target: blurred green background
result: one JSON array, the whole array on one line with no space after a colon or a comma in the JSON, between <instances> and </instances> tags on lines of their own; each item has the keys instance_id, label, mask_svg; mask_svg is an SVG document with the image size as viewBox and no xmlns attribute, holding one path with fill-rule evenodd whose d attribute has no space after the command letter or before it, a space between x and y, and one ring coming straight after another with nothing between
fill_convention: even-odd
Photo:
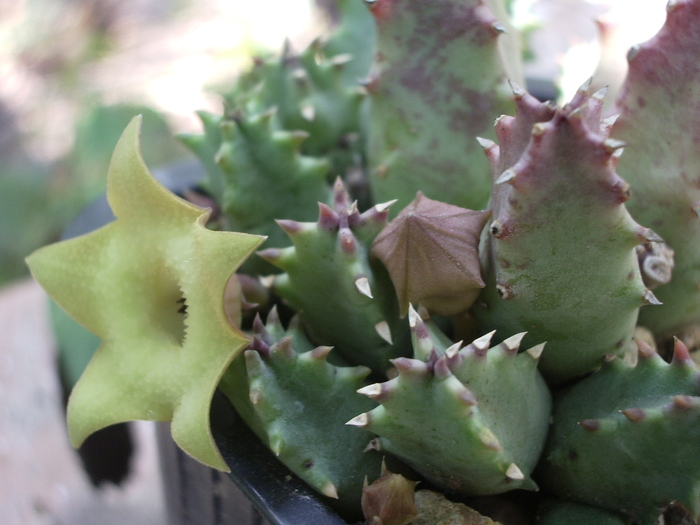
<instances>
[{"instance_id":1,"label":"blurred green background","mask_svg":"<svg viewBox=\"0 0 700 525\"><path fill-rule=\"evenodd\" d=\"M223 0L0 0L0 287L29 274L23 259L36 248L58 239L62 231L81 209L104 191L110 156L121 132L134 115L143 114L142 152L147 165L153 169L191 156L175 137L175 133L199 131L195 110L220 111L219 93L248 62L251 51L278 48L286 36L304 41L304 31L313 26L310 0L262 0L252 3ZM274 3L275 18L271 21L263 14L271 12Z\"/></svg>"}]
</instances>

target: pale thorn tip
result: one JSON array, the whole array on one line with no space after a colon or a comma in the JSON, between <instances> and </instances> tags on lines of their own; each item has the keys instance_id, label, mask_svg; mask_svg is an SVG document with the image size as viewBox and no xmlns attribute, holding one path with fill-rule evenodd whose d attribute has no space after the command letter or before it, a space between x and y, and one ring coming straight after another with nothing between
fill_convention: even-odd
<instances>
[{"instance_id":1,"label":"pale thorn tip","mask_svg":"<svg viewBox=\"0 0 700 525\"><path fill-rule=\"evenodd\" d=\"M390 344L393 344L393 341L390 328L386 321L381 321L375 325L375 329L378 335L384 340Z\"/></svg>"},{"instance_id":2,"label":"pale thorn tip","mask_svg":"<svg viewBox=\"0 0 700 525\"><path fill-rule=\"evenodd\" d=\"M700 218L700 203L697 203L692 206L692 208L693 210L696 215L696 216Z\"/></svg>"},{"instance_id":3,"label":"pale thorn tip","mask_svg":"<svg viewBox=\"0 0 700 525\"><path fill-rule=\"evenodd\" d=\"M592 75L579 87L578 91L582 92L583 93L587 93L590 89L593 79Z\"/></svg>"},{"instance_id":4,"label":"pale thorn tip","mask_svg":"<svg viewBox=\"0 0 700 525\"><path fill-rule=\"evenodd\" d=\"M356 391L358 393L366 396L373 399L380 396L382 392L382 387L380 383L375 383L361 388Z\"/></svg>"},{"instance_id":5,"label":"pale thorn tip","mask_svg":"<svg viewBox=\"0 0 700 525\"><path fill-rule=\"evenodd\" d=\"M537 123L533 125L531 132L532 136L536 137L540 137L541 136L545 133L546 129L546 125L543 123Z\"/></svg>"},{"instance_id":6,"label":"pale thorn tip","mask_svg":"<svg viewBox=\"0 0 700 525\"><path fill-rule=\"evenodd\" d=\"M672 397L672 407L676 409L683 410L687 410L693 408L693 398L689 396L685 395L677 395Z\"/></svg>"},{"instance_id":7,"label":"pale thorn tip","mask_svg":"<svg viewBox=\"0 0 700 525\"><path fill-rule=\"evenodd\" d=\"M423 321L426 321L430 319L430 314L427 308L421 303L418 304L417 312L420 317Z\"/></svg>"},{"instance_id":8,"label":"pale thorn tip","mask_svg":"<svg viewBox=\"0 0 700 525\"><path fill-rule=\"evenodd\" d=\"M267 288L272 288L276 277L273 273L272 275L259 277L260 282Z\"/></svg>"},{"instance_id":9,"label":"pale thorn tip","mask_svg":"<svg viewBox=\"0 0 700 525\"><path fill-rule=\"evenodd\" d=\"M526 91L517 83L510 79L508 79L508 82L515 98L519 98L523 97L526 93Z\"/></svg>"},{"instance_id":10,"label":"pale thorn tip","mask_svg":"<svg viewBox=\"0 0 700 525\"><path fill-rule=\"evenodd\" d=\"M495 184L498 184L509 183L515 179L517 175L515 171L511 169L507 169L501 174L495 182Z\"/></svg>"},{"instance_id":11,"label":"pale thorn tip","mask_svg":"<svg viewBox=\"0 0 700 525\"><path fill-rule=\"evenodd\" d=\"M369 281L367 277L361 277L357 279L356 278L355 283L356 289L362 294L369 298L373 298Z\"/></svg>"},{"instance_id":12,"label":"pale thorn tip","mask_svg":"<svg viewBox=\"0 0 700 525\"><path fill-rule=\"evenodd\" d=\"M255 389L256 390L251 390L249 397L250 400L253 405L257 405L261 402L262 398L262 394L259 390Z\"/></svg>"},{"instance_id":13,"label":"pale thorn tip","mask_svg":"<svg viewBox=\"0 0 700 525\"><path fill-rule=\"evenodd\" d=\"M479 438L482 444L489 449L498 452L502 450L502 448L498 439L487 427L483 427L479 433Z\"/></svg>"},{"instance_id":14,"label":"pale thorn tip","mask_svg":"<svg viewBox=\"0 0 700 525\"><path fill-rule=\"evenodd\" d=\"M309 122L312 122L315 118L316 112L314 106L311 104L305 104L301 109L301 114L304 119Z\"/></svg>"},{"instance_id":15,"label":"pale thorn tip","mask_svg":"<svg viewBox=\"0 0 700 525\"><path fill-rule=\"evenodd\" d=\"M353 55L350 53L345 53L334 56L330 59L330 63L333 65L343 65L353 60Z\"/></svg>"},{"instance_id":16,"label":"pale thorn tip","mask_svg":"<svg viewBox=\"0 0 700 525\"><path fill-rule=\"evenodd\" d=\"M409 324L410 328L415 328L421 319L420 315L418 313L415 309L412 304L409 304L408 316L409 318Z\"/></svg>"},{"instance_id":17,"label":"pale thorn tip","mask_svg":"<svg viewBox=\"0 0 700 525\"><path fill-rule=\"evenodd\" d=\"M319 346L311 350L311 356L315 359L321 359L325 360L328 355L333 348L332 346Z\"/></svg>"},{"instance_id":18,"label":"pale thorn tip","mask_svg":"<svg viewBox=\"0 0 700 525\"><path fill-rule=\"evenodd\" d=\"M655 296L651 290L646 290L645 294L644 295L644 303L642 304L649 305L662 305L663 303Z\"/></svg>"},{"instance_id":19,"label":"pale thorn tip","mask_svg":"<svg viewBox=\"0 0 700 525\"><path fill-rule=\"evenodd\" d=\"M506 471L506 475L509 479L514 480L521 481L525 479L523 472L519 469L515 463L511 463L508 467Z\"/></svg>"},{"instance_id":20,"label":"pale thorn tip","mask_svg":"<svg viewBox=\"0 0 700 525\"><path fill-rule=\"evenodd\" d=\"M357 200L356 200L352 202L350 206L347 210L347 214L350 215L351 215L358 212L359 211L358 206Z\"/></svg>"},{"instance_id":21,"label":"pale thorn tip","mask_svg":"<svg viewBox=\"0 0 700 525\"><path fill-rule=\"evenodd\" d=\"M495 142L489 139L484 138L480 137L476 137L476 139L479 143L482 148L484 149L488 149L494 146Z\"/></svg>"},{"instance_id":22,"label":"pale thorn tip","mask_svg":"<svg viewBox=\"0 0 700 525\"><path fill-rule=\"evenodd\" d=\"M516 334L510 337L503 341L503 343L506 347L508 351L512 352L516 352L519 348L522 340L525 336L527 332L521 332L523 333Z\"/></svg>"},{"instance_id":23,"label":"pale thorn tip","mask_svg":"<svg viewBox=\"0 0 700 525\"><path fill-rule=\"evenodd\" d=\"M603 119L602 122L605 126L611 127L616 121L619 117L620 115L619 113L610 116Z\"/></svg>"},{"instance_id":24,"label":"pale thorn tip","mask_svg":"<svg viewBox=\"0 0 700 525\"><path fill-rule=\"evenodd\" d=\"M630 47L627 54L627 60L630 61L634 59L641 49L641 46L637 44Z\"/></svg>"},{"instance_id":25,"label":"pale thorn tip","mask_svg":"<svg viewBox=\"0 0 700 525\"><path fill-rule=\"evenodd\" d=\"M476 137L476 140L482 148L487 149L488 149L496 144L495 142L489 139L485 139L484 137Z\"/></svg>"},{"instance_id":26,"label":"pale thorn tip","mask_svg":"<svg viewBox=\"0 0 700 525\"><path fill-rule=\"evenodd\" d=\"M608 138L604 140L603 144L606 151L611 154L617 150L624 148L627 144L626 142L621 140L613 139Z\"/></svg>"},{"instance_id":27,"label":"pale thorn tip","mask_svg":"<svg viewBox=\"0 0 700 525\"><path fill-rule=\"evenodd\" d=\"M532 347L526 351L532 358L536 360L540 358L544 349L546 343L541 343L537 345Z\"/></svg>"},{"instance_id":28,"label":"pale thorn tip","mask_svg":"<svg viewBox=\"0 0 700 525\"><path fill-rule=\"evenodd\" d=\"M620 411L629 421L636 422L643 420L646 416L646 412L640 408L631 408L625 409Z\"/></svg>"},{"instance_id":29,"label":"pale thorn tip","mask_svg":"<svg viewBox=\"0 0 700 525\"><path fill-rule=\"evenodd\" d=\"M322 489L321 492L326 496L334 499L338 499L338 496L337 489L333 483L329 481Z\"/></svg>"},{"instance_id":30,"label":"pale thorn tip","mask_svg":"<svg viewBox=\"0 0 700 525\"><path fill-rule=\"evenodd\" d=\"M379 213L382 213L387 210L394 204L399 200L398 199L396 199L382 203L376 204L374 207L375 211Z\"/></svg>"},{"instance_id":31,"label":"pale thorn tip","mask_svg":"<svg viewBox=\"0 0 700 525\"><path fill-rule=\"evenodd\" d=\"M644 228L643 231L642 235L643 239L647 242L652 242L659 243L664 242L662 238L656 233L652 230L648 228Z\"/></svg>"},{"instance_id":32,"label":"pale thorn tip","mask_svg":"<svg viewBox=\"0 0 700 525\"><path fill-rule=\"evenodd\" d=\"M362 413L352 419L345 424L351 426L356 426L362 428L369 426L369 418L367 413Z\"/></svg>"},{"instance_id":33,"label":"pale thorn tip","mask_svg":"<svg viewBox=\"0 0 700 525\"><path fill-rule=\"evenodd\" d=\"M591 98L593 98L600 101L603 101L606 95L609 88L609 86L605 86L593 94Z\"/></svg>"},{"instance_id":34,"label":"pale thorn tip","mask_svg":"<svg viewBox=\"0 0 700 525\"><path fill-rule=\"evenodd\" d=\"M483 351L487 350L490 346L491 339L492 339L496 331L494 330L474 340L472 343L479 351Z\"/></svg>"},{"instance_id":35,"label":"pale thorn tip","mask_svg":"<svg viewBox=\"0 0 700 525\"><path fill-rule=\"evenodd\" d=\"M450 346L445 350L445 354L448 358L452 358L456 356L461 348L463 342L459 341Z\"/></svg>"}]
</instances>

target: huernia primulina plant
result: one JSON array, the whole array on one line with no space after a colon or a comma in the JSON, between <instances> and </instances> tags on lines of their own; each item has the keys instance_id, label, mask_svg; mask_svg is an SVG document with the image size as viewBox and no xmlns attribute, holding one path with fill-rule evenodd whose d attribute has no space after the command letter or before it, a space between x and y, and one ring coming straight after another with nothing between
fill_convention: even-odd
<instances>
[{"instance_id":1,"label":"huernia primulina plant","mask_svg":"<svg viewBox=\"0 0 700 525\"><path fill-rule=\"evenodd\" d=\"M669 1L666 23L656 36L628 51L629 72L619 92L593 91L587 83L563 106L537 100L522 88L519 41L502 0L335 0L340 20L333 32L297 54L287 47L279 58L259 58L225 97L224 115L200 114L205 134L181 137L208 169L202 190L216 204L216 215L174 196L153 180L139 155L139 120L132 121L117 146L108 177L108 197L117 221L88 235L43 248L27 259L33 274L60 306L104 340L69 399L68 428L74 446L100 427L133 419L172 421L172 436L184 451L213 468L228 470L210 432L208 407L218 386L264 444L349 520L388 525L411 522L411 505L382 505L402 492L410 501L416 482L458 500L529 491L539 524L656 524L670 507L690 522L700 517L700 374L692 359L700 336L700 0Z\"/></svg>"}]
</instances>

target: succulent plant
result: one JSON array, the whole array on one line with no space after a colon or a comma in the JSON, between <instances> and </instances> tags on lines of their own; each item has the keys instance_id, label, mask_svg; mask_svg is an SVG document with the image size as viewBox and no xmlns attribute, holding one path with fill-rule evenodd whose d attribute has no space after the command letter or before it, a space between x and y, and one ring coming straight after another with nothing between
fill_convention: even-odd
<instances>
[{"instance_id":1,"label":"succulent plant","mask_svg":"<svg viewBox=\"0 0 700 525\"><path fill-rule=\"evenodd\" d=\"M519 42L501 0L336 0L341 20L331 35L296 54L288 45L279 58L261 57L226 95L224 115L200 114L205 134L182 137L208 170L203 189L222 212L213 223L207 211L171 195L153 180L138 153L138 121L126 128L110 167L108 197L118 220L84 237L42 248L27 260L32 272L59 305L104 341L72 393L68 411L69 432L75 445L104 425L136 418L172 421L173 438L187 453L213 468L228 470L210 434L208 406L217 385L264 444L350 521L364 513L368 524L409 523L417 511L412 496L416 483L481 508L493 497L529 502L513 523L655 525L662 515L697 523L700 516L700 376L692 355L700 345L700 148L700 0L670 1L665 25L655 37L629 51L629 74L614 104L587 83L563 106L537 100L522 87Z\"/></svg>"}]
</instances>

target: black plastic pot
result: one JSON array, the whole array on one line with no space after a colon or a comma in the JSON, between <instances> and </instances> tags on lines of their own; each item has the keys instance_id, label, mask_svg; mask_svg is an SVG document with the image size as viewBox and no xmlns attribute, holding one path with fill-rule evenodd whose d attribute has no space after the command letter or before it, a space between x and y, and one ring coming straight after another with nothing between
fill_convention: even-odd
<instances>
[{"instance_id":1,"label":"black plastic pot","mask_svg":"<svg viewBox=\"0 0 700 525\"><path fill-rule=\"evenodd\" d=\"M214 438L232 473L224 474L204 466L188 456L177 447L170 436L169 423L158 423L157 437L169 525L346 525L345 521L326 505L320 496L282 464L244 423L224 396L217 392L211 406L211 422ZM203 168L197 161L189 161L153 171L154 176L165 186L176 194L195 187L205 175ZM114 220L105 196L90 204L68 227L63 237L65 239L88 233ZM102 455L109 456L113 453L107 439Z\"/></svg>"}]
</instances>

